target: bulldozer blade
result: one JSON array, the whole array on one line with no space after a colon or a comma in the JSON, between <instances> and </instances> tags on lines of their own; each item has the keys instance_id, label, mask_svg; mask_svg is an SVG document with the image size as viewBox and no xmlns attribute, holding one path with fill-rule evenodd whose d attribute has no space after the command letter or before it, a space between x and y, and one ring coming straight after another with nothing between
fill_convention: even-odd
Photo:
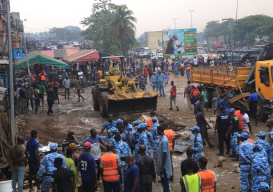
<instances>
[{"instance_id":1,"label":"bulldozer blade","mask_svg":"<svg viewBox=\"0 0 273 192\"><path fill-rule=\"evenodd\" d=\"M136 113L149 112L153 110L156 111L157 103L157 96L153 96L155 97L145 98L141 98L122 100L112 100L108 99L107 108L108 115L109 114L114 114L114 115L118 114L127 113L127 114Z\"/></svg>"}]
</instances>

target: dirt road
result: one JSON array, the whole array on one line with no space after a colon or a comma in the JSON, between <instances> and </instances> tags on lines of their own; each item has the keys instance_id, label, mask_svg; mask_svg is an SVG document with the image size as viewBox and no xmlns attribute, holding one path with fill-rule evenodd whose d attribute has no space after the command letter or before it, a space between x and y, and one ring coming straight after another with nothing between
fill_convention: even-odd
<instances>
[{"instance_id":1,"label":"dirt road","mask_svg":"<svg viewBox=\"0 0 273 192\"><path fill-rule=\"evenodd\" d=\"M41 110L39 115L31 114L26 118L20 115L16 121L19 125L22 120L20 119L26 119L27 121L25 126L18 127L20 131L26 138L30 138L30 131L34 129L38 130L40 143L47 144L48 141L61 143L66 138L69 131L74 131L78 139L88 135L91 128L101 129L103 124L107 120L100 116L99 112L93 110L92 104L91 89L89 86L82 95L86 98L83 102L77 103L77 94L72 92L70 99L65 100L64 96L60 96L60 104L54 104L53 109L54 113L51 117L46 115L47 106L44 106ZM170 75L170 79L174 81L177 87L177 101L180 111L175 110L171 111L169 109L169 97L170 83L165 87L166 97L158 97L158 103L157 114L158 114L171 121L178 123L182 123L186 125L185 130L190 130L188 129L196 124L195 118L193 112L188 110L186 101L183 97L183 91L186 84L186 77L173 77L172 72ZM239 173L233 172L238 162L231 161L232 158L225 156L227 161L223 163L223 167L218 168L214 168L214 164L218 161L219 156L217 156L218 150L217 148L210 149L205 147L204 152L205 156L209 158L208 168L216 172L217 178L217 192L232 191L240 191ZM174 181L170 183L171 191L181 191L179 181L181 176L180 171L180 163L186 156L181 154L176 154L174 157ZM253 118L251 121L251 125L253 125L253 132L254 134L262 130L267 132L267 130L264 123L260 122L258 127L254 126ZM213 144L217 145L217 136L213 135L213 130L209 130L209 137ZM153 191L163 191L160 183L156 183ZM206 112L206 117L212 117L212 112ZM148 82L147 89L151 90L152 88ZM132 119L136 119L139 115L134 115ZM251 138L256 140L255 134Z\"/></svg>"}]
</instances>

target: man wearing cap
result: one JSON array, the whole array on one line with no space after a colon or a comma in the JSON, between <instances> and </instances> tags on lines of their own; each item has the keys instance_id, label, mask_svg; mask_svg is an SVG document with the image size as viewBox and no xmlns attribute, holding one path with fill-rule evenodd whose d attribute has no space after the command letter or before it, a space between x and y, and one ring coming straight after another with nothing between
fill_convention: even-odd
<instances>
[{"instance_id":1,"label":"man wearing cap","mask_svg":"<svg viewBox=\"0 0 273 192\"><path fill-rule=\"evenodd\" d=\"M200 128L197 126L195 126L190 129L195 136L193 140L193 142L191 146L194 152L193 159L194 157L194 160L198 162L198 159L203 156L204 156L202 149L203 151L203 141L201 136L199 132L200 132Z\"/></svg>"},{"instance_id":2,"label":"man wearing cap","mask_svg":"<svg viewBox=\"0 0 273 192\"><path fill-rule=\"evenodd\" d=\"M117 133L118 133L118 129L114 127L110 129L109 132L112 133L112 137L108 140L109 145L110 144L115 148L116 147L116 143L115 138L114 138Z\"/></svg>"},{"instance_id":3,"label":"man wearing cap","mask_svg":"<svg viewBox=\"0 0 273 192\"><path fill-rule=\"evenodd\" d=\"M110 144L108 145L107 146L107 153L103 154L101 158L102 160L100 165L101 169L101 174L103 177L103 184L104 192L120 192L120 185L123 178L123 176L121 170L121 164L119 155L113 153L114 149L112 145Z\"/></svg>"},{"instance_id":4,"label":"man wearing cap","mask_svg":"<svg viewBox=\"0 0 273 192\"><path fill-rule=\"evenodd\" d=\"M257 109L258 99L258 95L254 92L256 92L255 90L251 90L250 92L249 101L249 106L250 114L252 114L255 118L255 122L256 124L255 123L256 127L258 125L257 116Z\"/></svg>"},{"instance_id":5,"label":"man wearing cap","mask_svg":"<svg viewBox=\"0 0 273 192\"><path fill-rule=\"evenodd\" d=\"M270 168L267 157L268 156L264 155L264 150L261 144L255 144L254 151L255 152L252 159L251 169L252 179L253 184L252 187L252 192L258 192L258 184L262 182L266 182L268 181L267 178L270 177Z\"/></svg>"},{"instance_id":6,"label":"man wearing cap","mask_svg":"<svg viewBox=\"0 0 273 192\"><path fill-rule=\"evenodd\" d=\"M225 107L224 106L220 107L220 114L217 115L215 127L215 134L217 129L218 135L219 145L219 149L220 153L216 154L222 156L224 155L224 143L225 141L227 152L226 150L226 154L230 154L230 137L228 134L226 138L226 134L229 128L230 118L229 114L226 114L225 111Z\"/></svg>"},{"instance_id":7,"label":"man wearing cap","mask_svg":"<svg viewBox=\"0 0 273 192\"><path fill-rule=\"evenodd\" d=\"M151 132L150 132L153 138L153 147L152 145L153 151L153 156L156 160L157 156L158 146L159 141L159 137L157 133L157 128L159 125L158 121L157 123L158 119L155 117L152 118L153 124L151 128Z\"/></svg>"},{"instance_id":8,"label":"man wearing cap","mask_svg":"<svg viewBox=\"0 0 273 192\"><path fill-rule=\"evenodd\" d=\"M154 92L155 90L155 88L158 93L158 90L157 81L158 75L155 73L157 72L153 72L154 75L152 77L151 84Z\"/></svg>"},{"instance_id":9,"label":"man wearing cap","mask_svg":"<svg viewBox=\"0 0 273 192\"><path fill-rule=\"evenodd\" d=\"M110 134L108 132L109 129L113 127L117 127L117 125L115 121L113 120L113 116L110 114L109 113L108 120L108 121L104 123L103 127L100 132L99 135L100 135L104 132L105 128L107 132L107 136L110 137Z\"/></svg>"},{"instance_id":10,"label":"man wearing cap","mask_svg":"<svg viewBox=\"0 0 273 192\"><path fill-rule=\"evenodd\" d=\"M161 96L165 97L164 85L165 77L161 72L161 70L159 70L158 73L157 81L157 85L160 95L159 97L163 97Z\"/></svg>"},{"instance_id":11,"label":"man wearing cap","mask_svg":"<svg viewBox=\"0 0 273 192\"><path fill-rule=\"evenodd\" d=\"M61 158L63 159L62 166L64 168L66 168L65 160L63 155L58 153L57 152L58 143L51 143L50 146L50 153L44 156L41 162L40 167L38 173L37 171L36 179L38 179L44 174L41 190L43 192L49 192L49 188L52 187L51 181L53 173L57 170L55 166L54 167L54 162L56 158ZM44 172L45 170L45 174Z\"/></svg>"},{"instance_id":12,"label":"man wearing cap","mask_svg":"<svg viewBox=\"0 0 273 192\"><path fill-rule=\"evenodd\" d=\"M138 153L139 148L142 144L143 145L147 146L146 150L146 154L150 156L151 155L151 151L148 148L149 142L146 131L145 132L146 124L144 123L140 123L142 124L138 125L137 130L139 133L138 142L136 146L136 150L137 150L136 152ZM137 156L139 157L139 153Z\"/></svg>"},{"instance_id":13,"label":"man wearing cap","mask_svg":"<svg viewBox=\"0 0 273 192\"><path fill-rule=\"evenodd\" d=\"M92 144L89 142L85 142L84 145L84 151L79 157L79 167L81 172L82 186L82 192L95 192L95 191L97 187L96 168L96 165L95 160L90 154Z\"/></svg>"},{"instance_id":14,"label":"man wearing cap","mask_svg":"<svg viewBox=\"0 0 273 192\"><path fill-rule=\"evenodd\" d=\"M128 167L128 166L125 162L127 155L131 154L131 150L128 144L125 142L121 140L121 137L119 133L117 133L114 138L115 138L116 143L115 147L115 151L118 156L120 157L121 163L121 169L122 179L123 179L121 183L121 187L123 186L124 182L124 178L126 171Z\"/></svg>"},{"instance_id":15,"label":"man wearing cap","mask_svg":"<svg viewBox=\"0 0 273 192\"><path fill-rule=\"evenodd\" d=\"M269 160L270 154L270 143L269 145L268 141L265 140L266 135L267 135L264 131L260 131L258 134L254 134L259 138L255 141L255 144L259 144L262 145L262 146L265 151L268 158Z\"/></svg>"},{"instance_id":16,"label":"man wearing cap","mask_svg":"<svg viewBox=\"0 0 273 192\"><path fill-rule=\"evenodd\" d=\"M210 192L216 192L216 183L217 179L215 174L214 171L210 170L207 170L206 165L207 167L207 162L208 162L207 158L203 156L204 157L200 157L199 160L198 159L200 169L197 173L201 178L201 185L202 191L206 191L208 190Z\"/></svg>"},{"instance_id":17,"label":"man wearing cap","mask_svg":"<svg viewBox=\"0 0 273 192\"><path fill-rule=\"evenodd\" d=\"M230 125L228 130L225 135L226 138L228 138L230 133L231 140L230 141L230 145L232 150L232 154L228 157L236 157L238 154L238 142L239 126L239 121L238 117L234 115L235 110L236 109L232 108L228 111L230 111L230 120L229 125Z\"/></svg>"},{"instance_id":18,"label":"man wearing cap","mask_svg":"<svg viewBox=\"0 0 273 192\"><path fill-rule=\"evenodd\" d=\"M240 171L240 180L242 192L248 192L252 187L252 182L251 167L251 163L253 159L253 155L254 153L253 151L254 145L247 141L247 140L249 137L248 133L244 132L243 131L240 135L241 141L242 142L239 146Z\"/></svg>"},{"instance_id":19,"label":"man wearing cap","mask_svg":"<svg viewBox=\"0 0 273 192\"><path fill-rule=\"evenodd\" d=\"M265 182L261 182L258 186L258 188L259 192L270 192L270 186L266 183Z\"/></svg>"},{"instance_id":20,"label":"man wearing cap","mask_svg":"<svg viewBox=\"0 0 273 192\"><path fill-rule=\"evenodd\" d=\"M123 120L121 119L117 119L116 122L116 126L118 129L119 125L123 124Z\"/></svg>"}]
</instances>

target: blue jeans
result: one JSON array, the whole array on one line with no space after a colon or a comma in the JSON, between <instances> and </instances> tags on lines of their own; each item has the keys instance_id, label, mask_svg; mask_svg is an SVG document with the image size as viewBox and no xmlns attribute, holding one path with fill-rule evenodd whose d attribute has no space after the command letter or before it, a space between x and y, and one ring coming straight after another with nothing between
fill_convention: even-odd
<instances>
[{"instance_id":1,"label":"blue jeans","mask_svg":"<svg viewBox=\"0 0 273 192\"><path fill-rule=\"evenodd\" d=\"M18 192L22 192L23 188L24 177L25 171L25 166L21 166L19 167L15 166L13 167L12 176L12 187L15 192L16 190L16 185L18 179Z\"/></svg>"},{"instance_id":2,"label":"blue jeans","mask_svg":"<svg viewBox=\"0 0 273 192\"><path fill-rule=\"evenodd\" d=\"M37 99L36 97L35 102L35 113L39 112L38 111L38 109L40 105L40 99Z\"/></svg>"},{"instance_id":3,"label":"blue jeans","mask_svg":"<svg viewBox=\"0 0 273 192\"><path fill-rule=\"evenodd\" d=\"M103 184L104 192L113 192L111 191L116 192L120 192L120 182L119 180L114 182L109 182L103 181Z\"/></svg>"},{"instance_id":4,"label":"blue jeans","mask_svg":"<svg viewBox=\"0 0 273 192\"><path fill-rule=\"evenodd\" d=\"M164 86L165 85L162 84L158 85L159 93L160 91L160 96L163 96L161 95L165 96Z\"/></svg>"},{"instance_id":5,"label":"blue jeans","mask_svg":"<svg viewBox=\"0 0 273 192\"><path fill-rule=\"evenodd\" d=\"M164 168L164 174L160 176L161 178L162 185L163 189L163 192L170 192L169 185L169 179L168 179L166 174L166 170Z\"/></svg>"}]
</instances>

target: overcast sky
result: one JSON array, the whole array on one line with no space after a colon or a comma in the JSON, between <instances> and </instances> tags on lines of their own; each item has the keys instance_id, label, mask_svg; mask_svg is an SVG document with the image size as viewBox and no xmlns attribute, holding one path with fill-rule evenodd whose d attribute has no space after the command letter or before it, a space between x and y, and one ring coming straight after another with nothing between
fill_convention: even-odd
<instances>
[{"instance_id":1,"label":"overcast sky","mask_svg":"<svg viewBox=\"0 0 273 192\"><path fill-rule=\"evenodd\" d=\"M205 26L208 21L219 20L226 18L236 18L236 0L152 0L112 0L113 3L118 4L126 4L133 12L138 21L136 25L137 31L137 37L146 31L160 31L169 27L173 29L175 28L175 23L174 18L177 18L176 28L185 29L191 27L191 16L189 10L193 10L193 26L199 32L203 31ZM25 23L25 32L35 32L48 31L49 28L56 27L63 27L68 25L77 26L83 29L83 26L79 23L84 17L88 17L91 13L92 4L96 1L94 0L79 0L75 1L69 0L11 0L11 12L20 12L21 18L22 20L27 19ZM272 7L272 0L263 0L259 1L255 0L239 0L238 15L238 19L250 15L261 14L273 16Z\"/></svg>"}]
</instances>

